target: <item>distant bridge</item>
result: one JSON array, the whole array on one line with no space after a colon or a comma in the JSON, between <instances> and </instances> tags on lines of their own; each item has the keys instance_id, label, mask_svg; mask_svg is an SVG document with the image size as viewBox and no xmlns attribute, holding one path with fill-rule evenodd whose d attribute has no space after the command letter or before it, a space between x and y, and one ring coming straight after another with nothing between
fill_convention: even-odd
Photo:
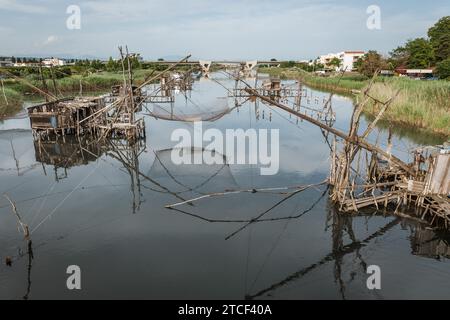
<instances>
[{"instance_id":1,"label":"distant bridge","mask_svg":"<svg viewBox=\"0 0 450 320\"><path fill-rule=\"evenodd\" d=\"M187 66L200 66L203 73L208 73L212 65L229 66L241 66L244 70L248 71L253 69L257 66L261 65L272 66L279 66L284 61L256 61L258 60L250 61L214 61L200 60L198 61L185 61L180 63L179 61L145 61L146 63L150 63L160 65L175 65L175 64Z\"/></svg>"}]
</instances>

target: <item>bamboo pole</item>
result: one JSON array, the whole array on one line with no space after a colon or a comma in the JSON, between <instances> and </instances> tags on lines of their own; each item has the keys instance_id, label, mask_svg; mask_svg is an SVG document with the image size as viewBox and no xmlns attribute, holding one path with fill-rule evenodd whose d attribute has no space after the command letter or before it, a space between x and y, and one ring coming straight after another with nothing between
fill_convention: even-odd
<instances>
[{"instance_id":1,"label":"bamboo pole","mask_svg":"<svg viewBox=\"0 0 450 320\"><path fill-rule=\"evenodd\" d=\"M162 75L172 70L177 66L185 61L191 57L191 55L189 55L184 58L175 64L171 66L157 75L149 79L139 86L138 89L141 89L151 82L155 80ZM103 113L111 109L124 101L124 98L121 98L112 103L112 104L101 109L89 116L80 121L80 124L88 120L93 117L97 116L99 113Z\"/></svg>"},{"instance_id":2,"label":"bamboo pole","mask_svg":"<svg viewBox=\"0 0 450 320\"><path fill-rule=\"evenodd\" d=\"M32 84L26 80L17 76L6 70L2 70L0 67L0 73L4 73L7 74L17 80L24 83L25 84L34 90L43 95L47 98L51 98L53 100L57 100L57 98L51 94L40 89Z\"/></svg>"},{"instance_id":3,"label":"bamboo pole","mask_svg":"<svg viewBox=\"0 0 450 320\"><path fill-rule=\"evenodd\" d=\"M20 215L19 214L17 208L15 204L7 194L5 192L4 196L10 203L13 211L21 228L26 240L30 241L30 234L28 225L24 223L23 222Z\"/></svg>"},{"instance_id":4,"label":"bamboo pole","mask_svg":"<svg viewBox=\"0 0 450 320\"><path fill-rule=\"evenodd\" d=\"M268 97L262 96L255 90L251 88L245 88L244 90L248 93L253 95L270 104L288 112L305 120L337 136L354 145L358 145L367 150L381 154L387 158L391 157L392 162L397 165L409 174L414 175L415 171L405 163L403 161L392 155L387 154L384 150L364 140L357 136L351 137L343 132L327 125L313 118L293 110L287 106L281 103L274 101Z\"/></svg>"}]
</instances>

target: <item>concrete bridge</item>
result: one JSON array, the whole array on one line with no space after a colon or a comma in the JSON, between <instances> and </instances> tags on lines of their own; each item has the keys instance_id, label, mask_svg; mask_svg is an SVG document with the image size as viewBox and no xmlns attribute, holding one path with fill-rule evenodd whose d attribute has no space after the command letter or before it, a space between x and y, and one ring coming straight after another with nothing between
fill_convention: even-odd
<instances>
[{"instance_id":1,"label":"concrete bridge","mask_svg":"<svg viewBox=\"0 0 450 320\"><path fill-rule=\"evenodd\" d=\"M240 66L243 71L249 71L253 69L258 66L279 66L284 61L259 61L255 60L251 61L216 61L200 60L198 61L187 61L179 63L178 61L146 61L146 63L152 63L152 64L169 66L171 65L178 64L182 66L200 66L203 73L208 73L212 65L226 66L233 67Z\"/></svg>"}]
</instances>

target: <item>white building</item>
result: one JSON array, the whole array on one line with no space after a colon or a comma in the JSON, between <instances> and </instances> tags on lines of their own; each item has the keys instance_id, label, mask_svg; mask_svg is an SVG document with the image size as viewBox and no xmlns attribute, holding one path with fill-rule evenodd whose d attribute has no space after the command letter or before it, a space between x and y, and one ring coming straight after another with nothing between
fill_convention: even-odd
<instances>
[{"instance_id":1,"label":"white building","mask_svg":"<svg viewBox=\"0 0 450 320\"><path fill-rule=\"evenodd\" d=\"M52 67L62 66L66 65L66 62L64 60L56 58L47 58L42 61L42 64L47 67L49 67L54 66Z\"/></svg>"},{"instance_id":2,"label":"white building","mask_svg":"<svg viewBox=\"0 0 450 320\"><path fill-rule=\"evenodd\" d=\"M319 56L319 58L317 60L318 63L323 65L325 66L329 66L329 63L335 58L339 58L339 54L330 53L328 54Z\"/></svg>"},{"instance_id":3,"label":"white building","mask_svg":"<svg viewBox=\"0 0 450 320\"><path fill-rule=\"evenodd\" d=\"M343 51L345 52L333 53L328 53L330 54L320 56L317 61L327 67L330 67L329 63L335 58L340 59L341 63L339 67L332 66L337 71L344 71L342 70L351 71L355 71L355 63L360 57L364 56L365 52L363 51Z\"/></svg>"},{"instance_id":4,"label":"white building","mask_svg":"<svg viewBox=\"0 0 450 320\"><path fill-rule=\"evenodd\" d=\"M365 55L365 51L345 51L341 53L339 57L342 62L342 64L340 68L340 70L352 71L356 70L355 63L357 60Z\"/></svg>"},{"instance_id":5,"label":"white building","mask_svg":"<svg viewBox=\"0 0 450 320\"><path fill-rule=\"evenodd\" d=\"M10 67L14 66L14 65L11 58L0 58L0 67Z\"/></svg>"},{"instance_id":6,"label":"white building","mask_svg":"<svg viewBox=\"0 0 450 320\"><path fill-rule=\"evenodd\" d=\"M143 62L144 61L142 55L141 57L140 53L129 53L129 57L132 58L136 58L139 62Z\"/></svg>"}]
</instances>

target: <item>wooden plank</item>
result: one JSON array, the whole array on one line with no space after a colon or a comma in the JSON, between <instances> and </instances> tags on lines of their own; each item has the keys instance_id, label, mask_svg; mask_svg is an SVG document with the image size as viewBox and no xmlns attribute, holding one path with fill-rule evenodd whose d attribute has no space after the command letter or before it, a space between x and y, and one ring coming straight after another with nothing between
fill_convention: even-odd
<instances>
[{"instance_id":1,"label":"wooden plank","mask_svg":"<svg viewBox=\"0 0 450 320\"><path fill-rule=\"evenodd\" d=\"M431 178L430 192L434 194L442 195L446 195L450 194L450 154L438 154L436 157L435 168L433 174Z\"/></svg>"}]
</instances>

